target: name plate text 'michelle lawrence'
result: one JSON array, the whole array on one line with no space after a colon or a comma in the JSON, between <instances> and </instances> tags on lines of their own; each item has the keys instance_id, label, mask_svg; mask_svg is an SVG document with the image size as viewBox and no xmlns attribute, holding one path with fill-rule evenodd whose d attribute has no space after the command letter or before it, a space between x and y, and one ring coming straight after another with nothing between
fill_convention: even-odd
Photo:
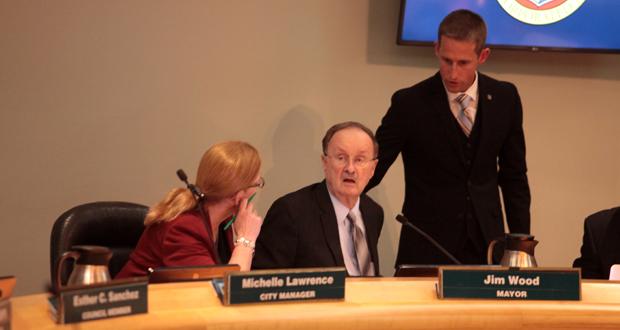
<instances>
[{"instance_id":1,"label":"name plate text 'michelle lawrence'","mask_svg":"<svg viewBox=\"0 0 620 330\"><path fill-rule=\"evenodd\" d=\"M214 286L224 304L256 303L280 301L293 301L327 299L344 299L346 272L344 268L338 268L317 268L274 270L243 272L231 272L227 274L223 281L213 281Z\"/></svg>"}]
</instances>

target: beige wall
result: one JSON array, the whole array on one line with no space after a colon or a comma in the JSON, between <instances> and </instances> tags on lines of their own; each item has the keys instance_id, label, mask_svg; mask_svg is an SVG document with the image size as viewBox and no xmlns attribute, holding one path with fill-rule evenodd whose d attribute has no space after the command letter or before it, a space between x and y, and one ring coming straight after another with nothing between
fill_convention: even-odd
<instances>
[{"instance_id":1,"label":"beige wall","mask_svg":"<svg viewBox=\"0 0 620 330\"><path fill-rule=\"evenodd\" d=\"M333 123L354 118L375 129L387 108L392 92L434 74L436 64L431 48L401 47L394 45L400 0L94 1L0 1L0 185L0 211L0 275L17 274L19 294L43 291L49 276L49 232L58 214L79 203L101 200L121 200L152 204L171 188L179 185L174 173L180 166L193 176L199 156L213 142L225 139L243 139L257 145L263 157L267 186L256 202L263 215L276 197L322 178L319 158L321 134ZM516 83L523 99L532 197L533 232L541 242L536 255L543 266L568 266L578 254L584 216L597 210L620 204L620 110L616 100L620 86L620 56L604 54L537 53L496 50L482 70L498 78ZM390 276L400 229L393 219L401 207L403 190L402 165L394 165L380 186L370 193L385 207L386 220L380 243L383 273Z\"/></svg>"}]
</instances>

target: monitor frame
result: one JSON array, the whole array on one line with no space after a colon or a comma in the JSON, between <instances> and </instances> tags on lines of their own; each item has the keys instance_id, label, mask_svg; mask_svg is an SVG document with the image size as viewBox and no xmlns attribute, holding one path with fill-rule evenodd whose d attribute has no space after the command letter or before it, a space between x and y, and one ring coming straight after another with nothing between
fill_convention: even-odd
<instances>
[{"instance_id":1,"label":"monitor frame","mask_svg":"<svg viewBox=\"0 0 620 330\"><path fill-rule=\"evenodd\" d=\"M576 53L589 53L612 54L616 54L620 53L620 48L615 49L613 48L587 48L565 47L539 46L525 46L501 44L490 44L488 43L485 45L491 49L516 50L534 52L553 52ZM399 18L396 44L403 46L422 46L427 47L434 46L437 40L431 41L414 41L403 39L403 28L405 12L405 6L408 1L415 1L413 0L400 0Z\"/></svg>"}]
</instances>

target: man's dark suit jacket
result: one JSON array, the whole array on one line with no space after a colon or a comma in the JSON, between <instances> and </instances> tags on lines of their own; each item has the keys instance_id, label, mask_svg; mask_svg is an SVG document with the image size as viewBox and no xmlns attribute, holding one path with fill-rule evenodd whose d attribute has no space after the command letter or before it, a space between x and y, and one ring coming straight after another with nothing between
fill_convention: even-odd
<instances>
[{"instance_id":1,"label":"man's dark suit jacket","mask_svg":"<svg viewBox=\"0 0 620 330\"><path fill-rule=\"evenodd\" d=\"M338 227L336 216L327 188L326 181L322 181L286 195L275 201L270 208L264 220L256 245L255 255L253 261L253 269L261 269L345 266L340 243ZM360 210L365 226L367 242L372 260L375 267L375 274L379 276L379 262L377 248L378 241L383 223L383 209L367 195L361 195L360 200Z\"/></svg>"},{"instance_id":2,"label":"man's dark suit jacket","mask_svg":"<svg viewBox=\"0 0 620 330\"><path fill-rule=\"evenodd\" d=\"M616 207L611 209L600 211L587 217L584 222L584 229L583 244L581 248L581 256L574 261L573 266L581 268L583 278L596 279L609 279L611 265L620 264L620 207Z\"/></svg>"},{"instance_id":3,"label":"man's dark suit jacket","mask_svg":"<svg viewBox=\"0 0 620 330\"><path fill-rule=\"evenodd\" d=\"M367 189L378 184L400 152L403 158L405 177L405 193L403 213L413 223L433 237L449 251L457 256L468 236L466 222L479 223L478 245L485 248L491 240L503 234L504 228L498 187L501 186L509 230L516 233L530 233L530 192L526 173L525 144L522 126L522 109L518 92L513 84L496 80L478 73L478 106L472 134L477 136L476 145L472 146L460 129L450 109L446 93L439 72L432 77L411 87L397 91L392 98L391 105L376 133L379 144L379 159L377 167ZM396 264L434 264L453 263L411 229L402 227ZM465 157L465 151L474 156Z\"/></svg>"}]
</instances>

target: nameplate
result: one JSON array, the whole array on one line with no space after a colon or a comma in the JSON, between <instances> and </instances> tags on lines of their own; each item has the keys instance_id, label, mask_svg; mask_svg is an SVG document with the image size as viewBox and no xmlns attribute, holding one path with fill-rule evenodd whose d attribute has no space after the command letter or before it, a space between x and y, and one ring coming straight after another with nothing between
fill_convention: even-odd
<instances>
[{"instance_id":1,"label":"nameplate","mask_svg":"<svg viewBox=\"0 0 620 330\"><path fill-rule=\"evenodd\" d=\"M439 298L463 298L486 299L515 300L581 300L581 294L580 269L568 268L518 268L496 267L470 267L448 266L439 268L439 280L438 294Z\"/></svg>"},{"instance_id":2,"label":"nameplate","mask_svg":"<svg viewBox=\"0 0 620 330\"><path fill-rule=\"evenodd\" d=\"M258 303L284 301L299 301L327 299L331 300L344 299L346 271L343 267L334 267L332 268L314 268L254 271L246 272L231 272L226 275L223 280L214 280L213 284L224 305L248 303Z\"/></svg>"},{"instance_id":3,"label":"nameplate","mask_svg":"<svg viewBox=\"0 0 620 330\"><path fill-rule=\"evenodd\" d=\"M136 278L138 279L117 280L104 284L88 286L65 287L61 289L58 295L49 298L49 310L51 315L57 323L71 323L101 319L144 313L148 312L147 298L148 291L146 278Z\"/></svg>"}]
</instances>

